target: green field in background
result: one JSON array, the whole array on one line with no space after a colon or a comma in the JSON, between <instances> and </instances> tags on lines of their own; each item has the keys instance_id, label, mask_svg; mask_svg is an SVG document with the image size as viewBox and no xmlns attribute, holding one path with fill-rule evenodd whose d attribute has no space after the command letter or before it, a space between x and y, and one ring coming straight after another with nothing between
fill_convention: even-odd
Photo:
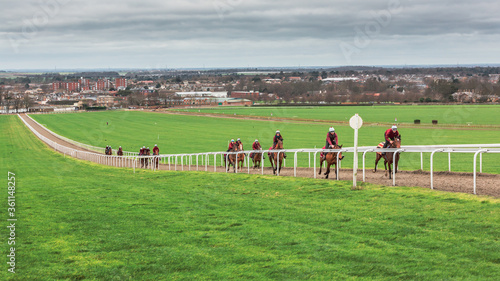
<instances>
[{"instance_id":1,"label":"green field in background","mask_svg":"<svg viewBox=\"0 0 500 281\"><path fill-rule=\"evenodd\" d=\"M390 124L395 123L409 123L413 124L416 119L421 120L422 125L431 125L433 120L438 120L438 124L483 125L500 125L500 105L389 105L385 106L377 105L372 106L313 106L309 107L305 106L297 107L227 107L205 108L179 109L172 109L176 111L181 111L224 114L229 115L271 117L283 118L306 119L341 121L348 121L356 112L362 117L365 122Z\"/></svg>"},{"instance_id":2,"label":"green field in background","mask_svg":"<svg viewBox=\"0 0 500 281\"><path fill-rule=\"evenodd\" d=\"M285 149L314 148L324 147L329 125L322 123L303 123L245 120L225 118L215 118L129 111L108 111L90 113L68 114L30 115L35 119L60 135L88 144L101 147L111 145L115 150L121 145L125 151L139 151L140 146L148 146L152 148L156 143L160 148L160 152L165 154L225 151L231 138L241 138L245 149L251 149L251 145L255 139L259 139L264 149L270 148L276 128L283 133ZM403 145L431 145L456 144L498 143L500 139L500 129L481 129L469 130L445 128L405 128L403 124L399 129L403 137ZM375 146L384 139L383 135L387 127L366 125L359 130L359 146ZM473 154L452 154L452 171L473 172ZM401 157L400 170L420 170L420 153L406 153ZM499 154L484 154L483 159L483 173L500 173ZM341 144L348 147L353 147L353 130L348 126L335 126ZM435 164L436 170L448 170L448 154L437 154ZM308 154L300 154L299 164L303 166L308 165ZM347 154L342 167L352 167L352 155ZM372 167L374 162L374 152L367 155L367 167ZM429 154L425 153L424 169L429 169Z\"/></svg>"},{"instance_id":3,"label":"green field in background","mask_svg":"<svg viewBox=\"0 0 500 281\"><path fill-rule=\"evenodd\" d=\"M135 174L129 169L107 167L66 157L47 147L32 134L16 116L0 116L0 170L2 186L7 186L7 172L16 173L16 274L7 273L8 228L0 227L0 236L5 238L3 245L4 260L0 280L159 280L163 279L202 280L254 279L259 280L343 280L347 279L382 280L406 279L421 280L500 280L500 243L497 238L500 225L499 200L465 194L456 194L409 187L383 187L369 184L363 185L361 190L352 190L348 181L329 181L299 178L196 172L179 172L138 170ZM108 112L104 115L86 114L90 117L104 116L117 123L121 115ZM7 213L7 189L1 197ZM81 116L76 115L54 115L50 117ZM146 116L139 114L128 117Z\"/></svg>"}]
</instances>

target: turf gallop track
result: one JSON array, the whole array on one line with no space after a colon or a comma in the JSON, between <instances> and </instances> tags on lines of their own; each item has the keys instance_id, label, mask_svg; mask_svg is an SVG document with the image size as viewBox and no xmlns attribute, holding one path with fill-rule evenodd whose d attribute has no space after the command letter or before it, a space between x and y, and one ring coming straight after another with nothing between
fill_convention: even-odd
<instances>
[{"instance_id":1,"label":"turf gallop track","mask_svg":"<svg viewBox=\"0 0 500 281\"><path fill-rule=\"evenodd\" d=\"M434 189L444 191L452 192L473 193L473 175L470 173L434 172ZM417 171L399 171L396 176L396 184L399 186L417 186L425 188L430 188L430 177L429 172ZM477 181L477 194L500 197L500 175L486 174L479 174ZM50 139L62 145L80 150L85 150L56 137L49 133L44 127L40 126L24 115L20 115L24 120L40 133ZM379 169L376 173L372 173L371 166L366 171L366 181L371 183L392 186L392 181L384 175L383 166L379 165ZM314 174L313 168L297 168L297 176L313 178ZM339 175L339 180L352 180L352 169L341 169ZM293 168L283 168L279 176L293 176L294 172ZM272 174L272 169L269 167L268 158L263 161L266 166L264 169L264 174ZM197 166L185 166L183 171L196 170ZM250 169L250 174L257 174L261 173L261 169ZM169 170L169 165L161 165L160 170ZM216 172L225 172L224 167L217 167ZM358 170L358 180L362 180L362 171ZM200 165L197 170L205 170L205 166ZM209 166L207 171L214 171L213 166ZM247 173L247 167L240 172ZM324 178L324 175L317 175L318 178ZM333 171L330 180L334 180ZM182 169L178 165L177 170ZM172 164L171 169L174 169Z\"/></svg>"}]
</instances>

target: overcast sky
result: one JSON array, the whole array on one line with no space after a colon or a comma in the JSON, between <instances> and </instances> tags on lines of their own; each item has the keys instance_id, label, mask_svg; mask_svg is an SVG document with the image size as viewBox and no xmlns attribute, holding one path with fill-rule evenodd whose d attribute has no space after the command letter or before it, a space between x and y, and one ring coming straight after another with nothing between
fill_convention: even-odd
<instances>
[{"instance_id":1,"label":"overcast sky","mask_svg":"<svg viewBox=\"0 0 500 281\"><path fill-rule=\"evenodd\" d=\"M306 66L458 64L500 64L500 2L496 0L445 0L441 1L419 0L357 0L353 1L321 0L148 0L24 0L18 1L0 0L2 11L0 18L0 69L127 68L166 68Z\"/></svg>"}]
</instances>

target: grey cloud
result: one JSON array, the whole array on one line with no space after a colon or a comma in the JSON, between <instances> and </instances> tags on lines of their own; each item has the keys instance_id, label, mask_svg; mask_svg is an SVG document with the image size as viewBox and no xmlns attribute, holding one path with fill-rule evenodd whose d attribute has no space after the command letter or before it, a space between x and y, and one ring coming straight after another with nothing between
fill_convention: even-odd
<instances>
[{"instance_id":1,"label":"grey cloud","mask_svg":"<svg viewBox=\"0 0 500 281\"><path fill-rule=\"evenodd\" d=\"M370 38L370 49L363 50L364 54L370 53L385 41L398 42L398 46L426 45L428 38L438 39L449 35L459 43L462 36L475 36L477 40L489 40L500 31L499 8L495 1L488 0L468 1L412 1L408 0L360 1L340 1L318 0L306 1L290 0L260 1L226 0L156 1L152 0L134 1L58 0L8 1L0 0L0 4L9 10L0 20L0 52L12 53L10 38L26 38L26 21L32 21L45 10L48 20L38 27L37 31L30 34L28 40L22 40L19 49L23 52L49 53L56 48L62 53L93 57L99 54L109 57L108 52L121 52L127 59L132 54L145 54L149 52L175 51L184 54L202 53L208 56L207 50L221 55L230 54L234 47L249 55L256 53L254 45L265 46L266 51L274 54L301 53L289 42L300 42L305 53L313 53L321 45L337 49L340 42L353 43L359 30L363 32L376 31ZM390 19L384 23L377 22L377 15L386 15L390 12ZM65 3L59 7L49 6L43 7L43 3ZM335 53L324 47L323 54ZM391 11L391 5L400 8Z\"/></svg>"}]
</instances>

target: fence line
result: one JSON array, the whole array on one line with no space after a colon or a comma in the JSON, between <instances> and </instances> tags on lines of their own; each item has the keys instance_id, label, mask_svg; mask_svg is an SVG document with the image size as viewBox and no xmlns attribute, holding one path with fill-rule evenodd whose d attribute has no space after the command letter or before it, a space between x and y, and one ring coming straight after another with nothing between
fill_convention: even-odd
<instances>
[{"instance_id":1,"label":"fence line","mask_svg":"<svg viewBox=\"0 0 500 281\"><path fill-rule=\"evenodd\" d=\"M205 171L208 171L208 165L210 165L210 156L213 155L213 160L214 172L217 172L217 156L220 155L220 166L225 167L226 174L228 171L227 160L223 165L224 155L226 160L229 155L236 155L236 159L239 154L261 153L261 174L264 174L264 156L266 152L271 153L277 153L277 157L282 153L293 153L294 157L293 161L294 177L298 176L296 172L298 165L298 153L309 153L309 168L310 166L310 154L313 153L314 173L314 178L316 178L316 163L317 153L322 152L327 153L331 152L354 153L354 148L328 149L312 149L308 148L300 149L258 150L231 152L211 152L180 154L165 154L149 156L127 155L123 156L107 155L70 148L59 144L42 135L31 126L18 114L19 117L28 128L39 138L55 150L75 158L94 162L101 164L110 166L132 168L134 172L136 168L150 169L154 171L159 169L160 164L167 166L169 171L174 166L173 170L177 170L179 156L181 169L183 172L186 165L190 171L194 164L193 157L196 157L196 170L199 170L199 157L201 156L205 166ZM421 167L423 167L423 153L431 153L430 162L430 177L431 189L434 189L433 180L434 166L433 157L435 153L473 153L474 157L473 168L474 194L477 194L476 176L477 172L477 156L480 155L480 164L479 173L482 173L482 162L481 155L484 153L500 153L500 144L475 144L473 145L413 146L405 146L401 148L389 148L359 147L357 152L363 154L362 158L363 164L363 183L365 180L365 162L367 153L372 152L421 153ZM85 145L53 133L50 133L73 144ZM244 163L247 168L247 173L250 173L250 157L246 156ZM396 185L396 167L393 168L393 185ZM339 171L340 161L336 167L337 171L337 181L339 178ZM449 157L449 170L451 170L451 161ZM279 167L276 172L279 177L280 172ZM239 169L235 169L236 174ZM98 148L102 151L105 149Z\"/></svg>"}]
</instances>

